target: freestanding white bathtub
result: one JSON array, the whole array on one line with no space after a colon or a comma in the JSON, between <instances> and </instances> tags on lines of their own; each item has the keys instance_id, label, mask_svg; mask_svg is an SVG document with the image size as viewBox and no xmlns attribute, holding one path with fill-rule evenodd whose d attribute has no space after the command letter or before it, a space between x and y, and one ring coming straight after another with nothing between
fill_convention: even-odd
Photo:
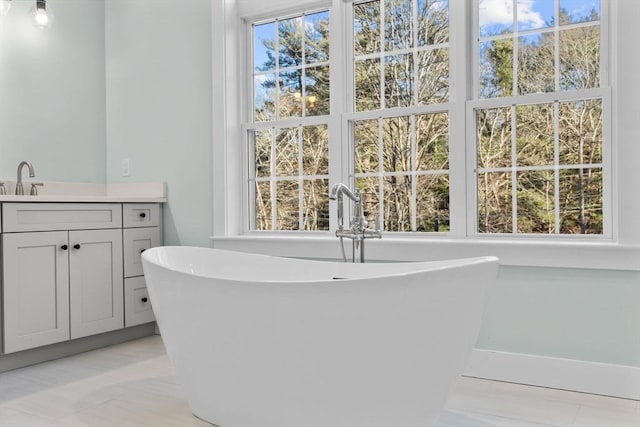
<instances>
[{"instance_id":1,"label":"freestanding white bathtub","mask_svg":"<svg viewBox=\"0 0 640 427\"><path fill-rule=\"evenodd\" d=\"M495 279L498 263L493 257L417 263L355 264L297 260L203 248L183 247L160 247L145 251L142 258L148 289L161 334L194 415L222 427L426 427L431 425L446 401L450 388L461 373L478 335L488 291Z\"/></svg>"}]
</instances>

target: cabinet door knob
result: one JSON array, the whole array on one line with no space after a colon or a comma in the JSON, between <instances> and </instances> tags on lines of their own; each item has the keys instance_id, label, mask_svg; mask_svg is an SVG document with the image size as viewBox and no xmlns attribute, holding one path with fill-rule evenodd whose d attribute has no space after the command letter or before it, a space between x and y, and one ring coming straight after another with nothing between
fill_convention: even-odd
<instances>
[{"instance_id":1,"label":"cabinet door knob","mask_svg":"<svg viewBox=\"0 0 640 427\"><path fill-rule=\"evenodd\" d=\"M81 247L81 245L79 244L75 244L73 247L74 249L79 250Z\"/></svg>"},{"instance_id":2,"label":"cabinet door knob","mask_svg":"<svg viewBox=\"0 0 640 427\"><path fill-rule=\"evenodd\" d=\"M144 303L145 303L149 300L148 299L147 297L143 297L142 299L141 297L141 301Z\"/></svg>"},{"instance_id":3,"label":"cabinet door knob","mask_svg":"<svg viewBox=\"0 0 640 427\"><path fill-rule=\"evenodd\" d=\"M61 250L66 251L68 249L68 245L64 244L62 245L61 245L60 249L63 249Z\"/></svg>"},{"instance_id":4,"label":"cabinet door knob","mask_svg":"<svg viewBox=\"0 0 640 427\"><path fill-rule=\"evenodd\" d=\"M146 217L146 213L144 212L140 213L139 216L140 218L144 218Z\"/></svg>"}]
</instances>

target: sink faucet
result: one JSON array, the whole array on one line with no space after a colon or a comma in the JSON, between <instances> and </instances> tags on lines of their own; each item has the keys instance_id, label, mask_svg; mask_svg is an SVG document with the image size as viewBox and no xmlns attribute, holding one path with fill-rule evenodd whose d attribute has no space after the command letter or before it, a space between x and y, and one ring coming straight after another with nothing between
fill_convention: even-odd
<instances>
[{"instance_id":1,"label":"sink faucet","mask_svg":"<svg viewBox=\"0 0 640 427\"><path fill-rule=\"evenodd\" d=\"M364 243L366 239L375 238L381 238L381 233L379 229L373 230L367 228L368 223L364 216L362 194L360 190L351 191L347 186L342 183L337 183L331 189L329 195L329 200L337 200L338 228L335 235L340 238L341 247L342 247L343 258L346 263L346 257L344 251L343 238L347 238L352 240L352 258L353 262L364 263L365 258ZM345 195L354 202L353 212L350 221L348 230L344 228L343 195Z\"/></svg>"},{"instance_id":2,"label":"sink faucet","mask_svg":"<svg viewBox=\"0 0 640 427\"><path fill-rule=\"evenodd\" d=\"M26 165L29 171L29 177L35 177L34 169L31 163L27 161L23 161L19 163L17 170L17 178L15 194L18 195L24 195L24 190L22 180L22 168Z\"/></svg>"}]
</instances>

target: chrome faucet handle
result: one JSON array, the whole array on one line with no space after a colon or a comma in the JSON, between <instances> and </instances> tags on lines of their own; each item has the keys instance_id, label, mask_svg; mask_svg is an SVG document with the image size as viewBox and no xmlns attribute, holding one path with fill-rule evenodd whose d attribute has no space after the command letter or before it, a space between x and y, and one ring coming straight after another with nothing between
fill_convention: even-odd
<instances>
[{"instance_id":1,"label":"chrome faucet handle","mask_svg":"<svg viewBox=\"0 0 640 427\"><path fill-rule=\"evenodd\" d=\"M376 238L381 239L382 237L382 230L381 230L379 225L379 221L375 221L375 229L366 228L368 224L369 223L365 222L365 226L363 231L363 235L365 239Z\"/></svg>"},{"instance_id":2,"label":"chrome faucet handle","mask_svg":"<svg viewBox=\"0 0 640 427\"><path fill-rule=\"evenodd\" d=\"M44 185L44 183L40 182L31 182L30 185L31 183L30 195L33 196L37 196L38 194L38 192L37 187L39 186L43 187Z\"/></svg>"}]
</instances>

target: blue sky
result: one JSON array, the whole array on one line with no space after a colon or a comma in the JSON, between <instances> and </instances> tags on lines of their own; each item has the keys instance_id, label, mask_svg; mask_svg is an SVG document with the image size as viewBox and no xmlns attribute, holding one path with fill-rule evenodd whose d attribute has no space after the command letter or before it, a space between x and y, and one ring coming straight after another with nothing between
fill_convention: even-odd
<instances>
[{"instance_id":1,"label":"blue sky","mask_svg":"<svg viewBox=\"0 0 640 427\"><path fill-rule=\"evenodd\" d=\"M481 34L485 35L499 33L506 29L513 32L514 0L480 0L480 11L479 22L482 29ZM549 23L555 20L555 0L515 0L518 20L518 30L527 30L547 27ZM559 5L561 9L566 9L572 19L577 21L589 16L591 10L595 9L599 14L600 8L599 0L560 0Z\"/></svg>"}]
</instances>

